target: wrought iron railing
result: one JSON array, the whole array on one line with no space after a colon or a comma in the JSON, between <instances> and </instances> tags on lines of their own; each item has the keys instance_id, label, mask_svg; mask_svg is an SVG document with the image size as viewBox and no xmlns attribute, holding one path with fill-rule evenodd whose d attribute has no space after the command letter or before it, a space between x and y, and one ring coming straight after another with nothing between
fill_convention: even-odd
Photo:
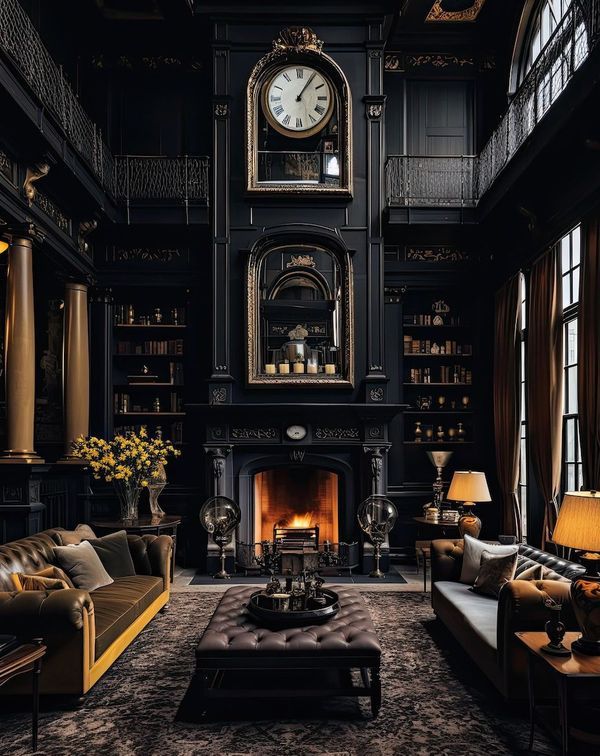
<instances>
[{"instance_id":1,"label":"wrought iron railing","mask_svg":"<svg viewBox=\"0 0 600 756\"><path fill-rule=\"evenodd\" d=\"M386 163L386 182L387 202L388 206L437 206L444 207L476 205L568 85L578 68L597 44L600 37L600 0L573 0L572 4L520 85L501 121L477 157L440 157L390 156Z\"/></svg>"},{"instance_id":2,"label":"wrought iron railing","mask_svg":"<svg viewBox=\"0 0 600 756\"><path fill-rule=\"evenodd\" d=\"M386 187L388 204L395 206L419 206L423 207L450 206L462 207L474 205L476 200L475 189L475 172L476 156L409 156L395 155L388 158L386 165Z\"/></svg>"},{"instance_id":3,"label":"wrought iron railing","mask_svg":"<svg viewBox=\"0 0 600 756\"><path fill-rule=\"evenodd\" d=\"M70 142L96 175L103 186L112 194L114 173L110 151L103 141L101 131L85 112L62 70L53 60L27 14L17 0L0 0L0 48L27 83L40 102L55 118Z\"/></svg>"},{"instance_id":4,"label":"wrought iron railing","mask_svg":"<svg viewBox=\"0 0 600 756\"><path fill-rule=\"evenodd\" d=\"M202 156L183 156L172 158L168 157L123 155L114 157L115 173L115 198L120 201L141 200L158 200L207 201L209 194L209 158Z\"/></svg>"}]
</instances>

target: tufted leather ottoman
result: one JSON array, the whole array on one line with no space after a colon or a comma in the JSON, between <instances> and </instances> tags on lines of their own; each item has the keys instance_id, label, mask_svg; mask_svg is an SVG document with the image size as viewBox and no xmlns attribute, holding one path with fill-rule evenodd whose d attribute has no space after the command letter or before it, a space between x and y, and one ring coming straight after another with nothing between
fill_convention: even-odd
<instances>
[{"instance_id":1,"label":"tufted leather ottoman","mask_svg":"<svg viewBox=\"0 0 600 756\"><path fill-rule=\"evenodd\" d=\"M340 610L335 618L324 624L272 631L257 626L244 608L256 587L231 587L225 592L196 649L196 682L200 685L204 699L232 697L293 697L370 696L372 713L376 717L381 704L380 662L381 648L365 602L356 588L344 586L331 586L339 595ZM287 686L260 688L259 682L264 679L264 670L281 671L311 671L313 687L296 687L293 672L287 676ZM243 671L253 674L257 685L227 688L223 683L226 671ZM362 685L353 685L350 673L352 669L360 669ZM325 671L337 680L336 685L324 685Z\"/></svg>"}]
</instances>

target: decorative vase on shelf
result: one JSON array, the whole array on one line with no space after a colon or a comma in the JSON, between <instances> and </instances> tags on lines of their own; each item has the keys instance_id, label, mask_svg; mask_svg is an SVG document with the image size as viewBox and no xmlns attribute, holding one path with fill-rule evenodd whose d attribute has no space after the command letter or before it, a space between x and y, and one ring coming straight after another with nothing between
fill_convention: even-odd
<instances>
[{"instance_id":1,"label":"decorative vase on shelf","mask_svg":"<svg viewBox=\"0 0 600 756\"><path fill-rule=\"evenodd\" d=\"M457 435L459 441L464 442L466 434L464 427L462 422L459 422L458 425Z\"/></svg>"},{"instance_id":2,"label":"decorative vase on shelf","mask_svg":"<svg viewBox=\"0 0 600 756\"><path fill-rule=\"evenodd\" d=\"M561 656L570 656L571 653L562 643L567 629L561 619L562 605L556 604L546 601L545 606L550 612L550 617L545 624L545 630L550 642L540 649L546 653Z\"/></svg>"},{"instance_id":3,"label":"decorative vase on shelf","mask_svg":"<svg viewBox=\"0 0 600 756\"><path fill-rule=\"evenodd\" d=\"M140 487L121 482L115 483L115 487L120 505L120 519L126 521L138 520L138 512L140 492Z\"/></svg>"},{"instance_id":4,"label":"decorative vase on shelf","mask_svg":"<svg viewBox=\"0 0 600 756\"><path fill-rule=\"evenodd\" d=\"M166 514L159 505L158 500L160 495L167 484L166 471L163 465L159 465L158 472L159 473L158 477L153 479L155 482L149 484L148 486L150 510L152 517L162 517Z\"/></svg>"},{"instance_id":5,"label":"decorative vase on shelf","mask_svg":"<svg viewBox=\"0 0 600 756\"><path fill-rule=\"evenodd\" d=\"M414 437L414 441L417 442L422 442L423 434L423 432L421 426L422 422L420 421L416 421L415 424Z\"/></svg>"}]
</instances>

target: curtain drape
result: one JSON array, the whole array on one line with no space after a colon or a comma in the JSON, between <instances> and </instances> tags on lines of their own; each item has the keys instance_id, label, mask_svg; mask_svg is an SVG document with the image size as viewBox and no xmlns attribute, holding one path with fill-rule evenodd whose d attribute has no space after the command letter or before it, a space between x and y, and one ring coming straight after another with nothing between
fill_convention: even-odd
<instances>
[{"instance_id":1,"label":"curtain drape","mask_svg":"<svg viewBox=\"0 0 600 756\"><path fill-rule=\"evenodd\" d=\"M557 515L557 499L560 489L562 441L563 375L563 340L561 271L560 266L559 247L557 244L532 265L528 298L527 333L527 364L528 368L527 395L529 446L533 471L544 503L544 515L541 544L544 549L553 531Z\"/></svg>"},{"instance_id":2,"label":"curtain drape","mask_svg":"<svg viewBox=\"0 0 600 756\"><path fill-rule=\"evenodd\" d=\"M520 503L516 491L519 477L521 400L520 375L521 348L520 335L521 273L513 277L497 292L495 300L495 330L493 387L495 442L497 474L502 496L502 511L503 533L517 536L518 542L522 538Z\"/></svg>"},{"instance_id":3,"label":"curtain drape","mask_svg":"<svg viewBox=\"0 0 600 756\"><path fill-rule=\"evenodd\" d=\"M583 227L583 256L580 280L580 293L578 327L578 410L584 489L600 490L600 216L596 215L587 220Z\"/></svg>"}]
</instances>

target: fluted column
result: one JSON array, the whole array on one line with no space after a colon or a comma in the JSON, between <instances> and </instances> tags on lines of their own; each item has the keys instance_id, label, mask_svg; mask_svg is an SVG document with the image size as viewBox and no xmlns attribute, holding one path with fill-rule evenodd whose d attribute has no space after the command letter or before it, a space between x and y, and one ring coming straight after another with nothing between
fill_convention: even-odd
<instances>
[{"instance_id":1,"label":"fluted column","mask_svg":"<svg viewBox=\"0 0 600 756\"><path fill-rule=\"evenodd\" d=\"M35 377L35 340L32 247L32 237L15 234L11 238L8 253L8 266L6 290L5 333L5 368L7 427L7 448L0 459L4 463L39 463L43 461L34 451Z\"/></svg>"},{"instance_id":2,"label":"fluted column","mask_svg":"<svg viewBox=\"0 0 600 756\"><path fill-rule=\"evenodd\" d=\"M68 281L65 285L64 331L63 342L63 366L65 455L62 461L81 462L72 453L72 442L80 436L89 436L89 365L88 288L85 284Z\"/></svg>"}]
</instances>

